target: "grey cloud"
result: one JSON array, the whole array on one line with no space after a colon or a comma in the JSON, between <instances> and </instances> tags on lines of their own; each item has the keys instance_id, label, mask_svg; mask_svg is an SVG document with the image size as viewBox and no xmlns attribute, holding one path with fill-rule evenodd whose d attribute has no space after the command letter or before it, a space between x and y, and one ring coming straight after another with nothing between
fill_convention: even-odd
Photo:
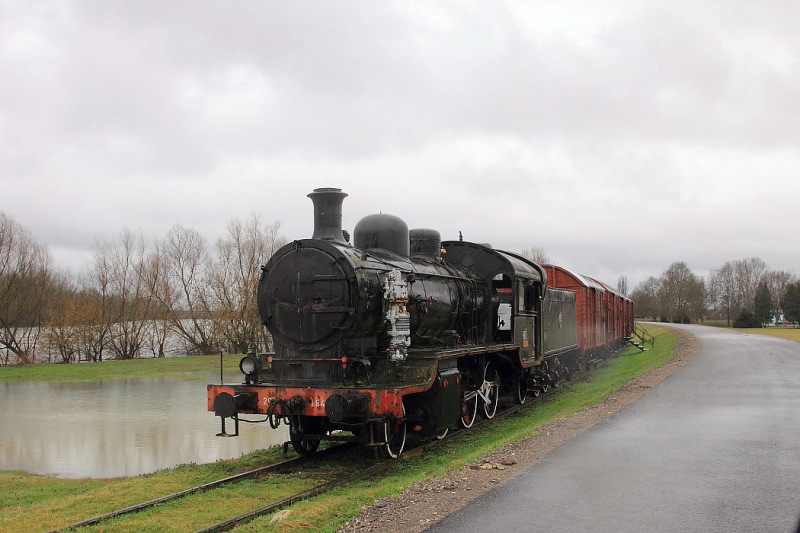
<instances>
[{"instance_id":1,"label":"grey cloud","mask_svg":"<svg viewBox=\"0 0 800 533\"><path fill-rule=\"evenodd\" d=\"M350 192L348 217L381 210L407 218L410 224L438 227L450 238L459 231L513 250L543 245L549 254L586 266L664 270L667 259L697 259L698 266L762 252L775 267L791 268L774 245L758 238L728 239L733 232L747 232L742 205L704 203L683 194L694 187L717 195L727 174L733 187L746 186L747 175L787 180L796 173L798 133L798 10L792 4L728 2L609 4L603 10L618 14L596 24L567 16L581 3L554 6L509 2L487 4L437 3L180 1L161 3L98 1L0 5L0 66L12 82L0 86L0 181L6 202L52 243L80 248L99 227L140 227L151 236L180 221L212 233L231 217L253 211L283 220L289 237L303 236L308 218L305 194L316 185L342 186ZM778 213L791 207L781 201L748 218L779 225ZM617 242L632 237L648 251L628 251ZM769 197L760 192L746 207L760 210ZM552 10L560 10L551 27L535 23ZM648 240L667 232L667 243Z\"/></svg>"}]
</instances>

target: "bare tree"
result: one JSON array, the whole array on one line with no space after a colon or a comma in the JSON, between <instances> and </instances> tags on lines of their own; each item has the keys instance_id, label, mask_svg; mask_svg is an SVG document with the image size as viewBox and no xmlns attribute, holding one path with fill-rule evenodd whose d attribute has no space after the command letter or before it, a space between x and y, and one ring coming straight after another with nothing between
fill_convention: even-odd
<instances>
[{"instance_id":1,"label":"bare tree","mask_svg":"<svg viewBox=\"0 0 800 533\"><path fill-rule=\"evenodd\" d=\"M550 261L543 247L532 247L524 250L520 252L520 255L538 264L549 264Z\"/></svg>"},{"instance_id":2,"label":"bare tree","mask_svg":"<svg viewBox=\"0 0 800 533\"><path fill-rule=\"evenodd\" d=\"M231 351L242 353L252 349L268 349L267 333L260 320L256 303L256 291L260 268L285 241L278 233L280 226L278 222L271 224L263 224L258 215L253 214L244 221L237 219L230 220L227 230L227 236L219 240L216 245L218 259L213 269L211 288L215 296L215 307L214 320L218 331L223 335Z\"/></svg>"},{"instance_id":3,"label":"bare tree","mask_svg":"<svg viewBox=\"0 0 800 533\"><path fill-rule=\"evenodd\" d=\"M772 309L770 310L776 311L781 309L781 303L785 294L788 285L794 282L795 277L792 273L785 271L777 271L769 270L763 274L762 280L766 283L772 297Z\"/></svg>"},{"instance_id":4,"label":"bare tree","mask_svg":"<svg viewBox=\"0 0 800 533\"><path fill-rule=\"evenodd\" d=\"M645 281L638 284L631 294L631 298L634 302L636 314L641 317L654 319L658 318L661 314L658 297L661 285L660 280L651 276Z\"/></svg>"},{"instance_id":5,"label":"bare tree","mask_svg":"<svg viewBox=\"0 0 800 533\"><path fill-rule=\"evenodd\" d=\"M54 276L54 281L48 299L48 309L47 318L44 324L44 334L48 349L48 362L52 362L52 353L54 349L61 363L68 363L76 361L80 356L80 345L78 337L78 325L79 309L78 292L66 275L62 273Z\"/></svg>"},{"instance_id":6,"label":"bare tree","mask_svg":"<svg viewBox=\"0 0 800 533\"><path fill-rule=\"evenodd\" d=\"M733 316L737 316L743 308L753 312L753 305L757 288L767 268L763 260L755 257L726 262L721 268L713 272L710 277L711 293L714 297L714 304L720 315L724 317L730 326Z\"/></svg>"},{"instance_id":7,"label":"bare tree","mask_svg":"<svg viewBox=\"0 0 800 533\"><path fill-rule=\"evenodd\" d=\"M619 278L617 282L617 291L624 296L628 296L628 280L627 276L623 274Z\"/></svg>"},{"instance_id":8,"label":"bare tree","mask_svg":"<svg viewBox=\"0 0 800 533\"><path fill-rule=\"evenodd\" d=\"M125 229L115 240L97 243L94 250L95 270L106 282L107 296L105 300L104 311L109 333L109 346L117 358L130 359L139 355L148 333L152 288L152 280L147 277L148 256L143 237Z\"/></svg>"},{"instance_id":9,"label":"bare tree","mask_svg":"<svg viewBox=\"0 0 800 533\"><path fill-rule=\"evenodd\" d=\"M734 262L734 270L741 297L742 307L747 309L752 312L756 294L763 275L767 269L766 263L758 257L752 257L743 259Z\"/></svg>"},{"instance_id":10,"label":"bare tree","mask_svg":"<svg viewBox=\"0 0 800 533\"><path fill-rule=\"evenodd\" d=\"M692 272L684 262L675 262L661 275L661 284L659 292L659 298L664 320L679 322L685 322L697 320L703 313L705 306L705 288L703 280Z\"/></svg>"},{"instance_id":11,"label":"bare tree","mask_svg":"<svg viewBox=\"0 0 800 533\"><path fill-rule=\"evenodd\" d=\"M168 296L160 299L161 294L168 295L170 291L168 275L166 271L167 265L163 254L157 252L150 255L145 273L148 280L148 285L151 289L150 301L150 334L147 344L155 357L166 357L166 342L173 329L170 316L172 310L168 303L175 300Z\"/></svg>"},{"instance_id":12,"label":"bare tree","mask_svg":"<svg viewBox=\"0 0 800 533\"><path fill-rule=\"evenodd\" d=\"M726 262L721 268L713 272L710 277L711 293L713 294L714 304L717 310L726 320L729 327L733 318L743 306L735 272L734 267L732 262Z\"/></svg>"},{"instance_id":13,"label":"bare tree","mask_svg":"<svg viewBox=\"0 0 800 533\"><path fill-rule=\"evenodd\" d=\"M196 230L175 224L169 231L166 237L159 245L161 268L154 287L154 293L174 330L184 341L189 353L210 354L217 352L220 343L212 320L213 308L211 304L210 275L210 259L205 241Z\"/></svg>"},{"instance_id":14,"label":"bare tree","mask_svg":"<svg viewBox=\"0 0 800 533\"><path fill-rule=\"evenodd\" d=\"M110 248L110 244L97 241L94 245L92 262L83 282L86 293L95 304L86 308L86 318L90 321L85 324L81 331L81 344L87 359L97 362L103 360L110 336L114 318L110 308L112 299L111 288L112 266L112 253L105 249Z\"/></svg>"},{"instance_id":15,"label":"bare tree","mask_svg":"<svg viewBox=\"0 0 800 533\"><path fill-rule=\"evenodd\" d=\"M34 240L30 233L9 216L0 211L0 350L0 362L8 365L11 361L10 355L15 355L15 362L33 362L36 345L40 337L43 318L43 310L47 289L50 283L50 266L51 260L48 251Z\"/></svg>"},{"instance_id":16,"label":"bare tree","mask_svg":"<svg viewBox=\"0 0 800 533\"><path fill-rule=\"evenodd\" d=\"M76 342L80 345L78 359L81 360L81 353L86 361L102 361L108 342L110 331L104 303L106 294L103 289L97 290L91 287L90 276L84 280L84 288L75 295L74 329Z\"/></svg>"}]
</instances>

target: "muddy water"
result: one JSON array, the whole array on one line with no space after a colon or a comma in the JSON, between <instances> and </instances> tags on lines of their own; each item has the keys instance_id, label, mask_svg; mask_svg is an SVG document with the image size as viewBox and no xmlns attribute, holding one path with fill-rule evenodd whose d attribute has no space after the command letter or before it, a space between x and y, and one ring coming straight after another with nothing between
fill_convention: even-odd
<instances>
[{"instance_id":1,"label":"muddy water","mask_svg":"<svg viewBox=\"0 0 800 533\"><path fill-rule=\"evenodd\" d=\"M168 378L145 378L84 383L0 383L0 469L57 475L61 477L110 477L142 474L184 463L205 463L224 458L234 458L251 451L284 442L287 438L285 426L273 431L268 424L240 424L240 436L233 438L215 437L219 430L219 419L206 410L206 384L209 380L179 380ZM233 432L233 424L229 422L227 430Z\"/></svg>"}]
</instances>

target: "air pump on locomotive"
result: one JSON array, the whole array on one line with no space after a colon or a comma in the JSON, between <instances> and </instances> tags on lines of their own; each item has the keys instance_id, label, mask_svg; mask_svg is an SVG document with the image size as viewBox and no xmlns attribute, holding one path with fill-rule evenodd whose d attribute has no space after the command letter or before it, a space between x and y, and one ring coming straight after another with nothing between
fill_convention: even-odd
<instances>
[{"instance_id":1,"label":"air pump on locomotive","mask_svg":"<svg viewBox=\"0 0 800 533\"><path fill-rule=\"evenodd\" d=\"M291 445L301 454L315 453L321 440L354 440L397 458L409 438L442 437L453 424L472 426L479 412L488 419L495 415L501 393L520 402L563 379L578 362L574 291L548 288L544 268L518 255L462 240L442 242L437 231L426 229L410 230L400 218L386 214L369 215L356 224L351 246L341 227L342 202L347 195L339 189L323 188L308 194L314 205L314 232L312 238L293 241L277 251L262 268L257 294L260 317L273 338L274 353L246 355L240 363L244 384L208 385L208 408L222 418L222 434L228 417L238 426L240 414L263 414L272 426L288 422Z\"/></svg>"}]
</instances>

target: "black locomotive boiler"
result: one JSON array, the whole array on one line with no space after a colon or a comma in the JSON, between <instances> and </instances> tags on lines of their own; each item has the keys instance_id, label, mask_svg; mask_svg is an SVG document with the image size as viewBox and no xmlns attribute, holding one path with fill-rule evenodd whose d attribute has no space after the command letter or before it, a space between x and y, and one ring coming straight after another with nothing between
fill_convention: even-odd
<instances>
[{"instance_id":1,"label":"black locomotive boiler","mask_svg":"<svg viewBox=\"0 0 800 533\"><path fill-rule=\"evenodd\" d=\"M381 450L387 457L398 457L408 439L442 435L455 424L471 427L479 413L490 419L495 415L500 394L511 395L518 403L567 377L579 362L574 291L548 287L544 268L518 255L462 240L441 242L438 232L427 229L410 230L400 218L385 214L368 215L355 225L352 245L346 241L341 225L341 208L346 194L339 189L323 188L308 194L314 205L314 232L312 238L293 241L278 250L263 268L256 295L260 316L274 341L274 353L246 355L240 362L244 383L207 386L208 408L222 418L223 432L227 417L238 423L240 414L263 414L273 427L286 421L293 447L301 454L315 453L321 440L353 440Z\"/></svg>"}]
</instances>

